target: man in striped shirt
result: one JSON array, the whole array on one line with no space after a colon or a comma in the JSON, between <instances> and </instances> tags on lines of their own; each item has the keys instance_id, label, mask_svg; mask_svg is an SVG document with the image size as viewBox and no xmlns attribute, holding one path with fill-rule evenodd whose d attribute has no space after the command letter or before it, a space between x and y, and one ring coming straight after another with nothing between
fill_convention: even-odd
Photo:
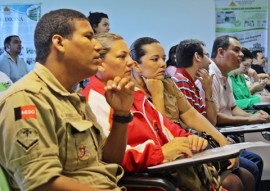
<instances>
[{"instance_id":1,"label":"man in striped shirt","mask_svg":"<svg viewBox=\"0 0 270 191\"><path fill-rule=\"evenodd\" d=\"M181 41L177 48L176 52L176 56L177 68L176 72L172 78L177 86L182 92L186 97L189 102L197 111L203 115L215 126L216 124L216 109L212 95L212 77L208 73L207 69L204 69L209 67L210 62L209 55L206 51L205 45L202 41L194 39L189 39L187 40ZM204 100L200 94L200 89L196 86L195 82L197 79L200 80L205 93L205 98Z\"/></svg>"},{"instance_id":2,"label":"man in striped shirt","mask_svg":"<svg viewBox=\"0 0 270 191\"><path fill-rule=\"evenodd\" d=\"M213 73L211 76L207 72L210 62L208 53L206 53L205 44L198 40L189 39L191 40L187 40L181 41L177 48L176 53L177 70L173 78L173 79L180 90L184 93L191 104L196 109L202 114L215 126L217 122L217 113L216 104L219 106L219 103L214 103L220 101L216 95L213 100L213 94L216 92L212 92ZM261 157L249 151L246 150L240 154L240 167L247 169L250 173L254 175L255 180L257 189L259 188L260 181L263 167L263 162ZM205 100L200 94L200 89L195 85L195 80L200 80L202 88L204 92Z\"/></svg>"}]
</instances>

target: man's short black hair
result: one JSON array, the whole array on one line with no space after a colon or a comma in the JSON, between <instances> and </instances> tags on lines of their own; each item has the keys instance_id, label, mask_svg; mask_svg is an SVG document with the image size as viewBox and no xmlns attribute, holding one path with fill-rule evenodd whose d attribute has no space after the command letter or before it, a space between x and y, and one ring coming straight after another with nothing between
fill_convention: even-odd
<instances>
[{"instance_id":1,"label":"man's short black hair","mask_svg":"<svg viewBox=\"0 0 270 191\"><path fill-rule=\"evenodd\" d=\"M254 50L256 51L252 51L253 58L257 59L258 53L264 53L260 50Z\"/></svg>"},{"instance_id":2,"label":"man's short black hair","mask_svg":"<svg viewBox=\"0 0 270 191\"><path fill-rule=\"evenodd\" d=\"M177 47L176 52L176 59L177 67L180 68L184 68L191 67L193 64L193 59L194 55L196 52L202 57L204 57L203 46L205 46L205 43L199 40L195 39L189 39L181 41Z\"/></svg>"},{"instance_id":3,"label":"man's short black hair","mask_svg":"<svg viewBox=\"0 0 270 191\"><path fill-rule=\"evenodd\" d=\"M89 12L88 20L93 28L93 29L96 34L96 32L94 28L98 26L98 25L101 21L104 17L105 18L109 19L107 14L100 12Z\"/></svg>"},{"instance_id":4,"label":"man's short black hair","mask_svg":"<svg viewBox=\"0 0 270 191\"><path fill-rule=\"evenodd\" d=\"M220 48L221 48L225 50L227 50L230 45L230 38L232 38L238 41L239 41L235 36L227 35L222 35L224 36L220 36L216 38L213 44L213 46L211 56L212 59L215 59L217 55L219 47Z\"/></svg>"},{"instance_id":5,"label":"man's short black hair","mask_svg":"<svg viewBox=\"0 0 270 191\"><path fill-rule=\"evenodd\" d=\"M6 52L6 45L11 43L12 38L14 37L18 37L19 39L19 36L15 35L9 35L11 36L6 37L4 41L4 49Z\"/></svg>"},{"instance_id":6,"label":"man's short black hair","mask_svg":"<svg viewBox=\"0 0 270 191\"><path fill-rule=\"evenodd\" d=\"M74 25L74 20L87 20L86 16L79 12L74 10L68 9L59 9L57 10L51 11L42 16L42 17L37 24L34 35L34 40L36 51L36 61L41 63L42 64L45 62L50 52L50 47L52 43L52 39L53 35L57 34L63 36L61 37L70 38L75 30Z\"/></svg>"}]
</instances>

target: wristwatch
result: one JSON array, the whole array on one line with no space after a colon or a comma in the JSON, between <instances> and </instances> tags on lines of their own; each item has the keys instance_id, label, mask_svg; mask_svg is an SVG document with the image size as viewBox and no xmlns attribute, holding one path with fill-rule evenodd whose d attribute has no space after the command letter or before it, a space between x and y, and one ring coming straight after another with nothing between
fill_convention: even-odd
<instances>
[{"instance_id":1,"label":"wristwatch","mask_svg":"<svg viewBox=\"0 0 270 191\"><path fill-rule=\"evenodd\" d=\"M214 102L214 99L212 95L210 98L205 97L205 101L212 102Z\"/></svg>"},{"instance_id":2,"label":"wristwatch","mask_svg":"<svg viewBox=\"0 0 270 191\"><path fill-rule=\"evenodd\" d=\"M119 116L114 114L113 117L113 121L121 123L128 123L132 121L133 120L133 116L132 113L128 113L130 114L127 116Z\"/></svg>"}]
</instances>

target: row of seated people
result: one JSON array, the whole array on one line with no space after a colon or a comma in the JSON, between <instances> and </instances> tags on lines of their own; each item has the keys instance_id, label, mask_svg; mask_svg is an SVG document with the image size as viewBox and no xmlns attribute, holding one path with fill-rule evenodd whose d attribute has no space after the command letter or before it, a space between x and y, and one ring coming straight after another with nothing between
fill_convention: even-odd
<instances>
[{"instance_id":1,"label":"row of seated people","mask_svg":"<svg viewBox=\"0 0 270 191\"><path fill-rule=\"evenodd\" d=\"M104 105L105 99L100 98L104 94L103 87L107 80L111 79L117 75L130 75L129 72L131 69L131 75L134 80L136 87L143 91L147 98L136 92L135 99L137 103L133 103L136 113L134 116L141 114L147 119L145 124L149 123L153 125L147 130L154 128L159 132L157 119L148 119L146 109L142 107L145 103L144 99L150 100L160 112L164 114L173 121L183 126L187 126L200 132L205 131L212 135L218 140L225 140L216 137L214 126L209 123L204 125L204 118L200 115L197 117L199 113L194 109L190 110L190 105L176 87L171 78L164 79L165 75L165 54L163 49L157 40L147 37L136 40L131 46L130 53L135 63L131 64L126 64L125 68L120 69L120 66L108 61L104 61L96 76L91 78L89 84L82 93L87 96L89 104L93 108L97 108L97 105ZM146 137L147 133L141 138L135 130L135 126L139 132L144 132L132 123L130 123L130 132L129 144L132 145L127 151L128 161L132 160L132 167L129 162L123 163L125 170L135 172L139 170L145 170L147 166L152 165L150 159L149 163L145 158L140 156L149 155L148 144L152 145ZM255 175L256 181L259 187L263 164L261 158L253 153L244 151L240 159L240 165L249 170ZM184 93L192 105L202 114L206 116L204 101L195 94L196 90L192 90L192 81L179 79L181 80L176 80L181 89L189 93ZM112 112L109 106L105 105L103 110L98 109L94 112L99 120L103 125L107 131L111 128L111 124L105 119L110 119ZM207 86L209 98L210 107L206 108L210 110L209 116L216 118L217 114L212 113L216 111L214 101L211 97L212 93L212 88L204 69L199 72L204 78L203 84ZM194 56L196 50L201 49L201 55L206 54L204 44L199 41L193 40L182 41L182 47L194 46L197 45L193 53L187 52L191 49L182 50L182 55L190 55ZM242 123L253 123L266 122L269 115L261 111L250 120L248 116ZM112 50L108 42L113 41L106 34L96 36L106 50ZM190 64L200 69L198 66L208 67L210 62L208 57L203 57L198 64ZM136 148L140 144L140 154L137 153ZM197 75L196 70L192 68L194 76ZM226 178L223 183L226 188ZM183 63L188 64L187 58ZM258 114L263 119L258 119ZM96 100L102 100L102 104ZM134 168L135 162L138 166ZM212 119L214 124L216 119ZM142 162L138 159L144 159ZM191 83L190 87L186 86ZM141 111L137 114L137 110ZM139 124L137 121L133 123ZM184 84L179 85L180 82ZM105 112L107 115L103 116ZM221 145L225 143L220 142Z\"/></svg>"},{"instance_id":2,"label":"row of seated people","mask_svg":"<svg viewBox=\"0 0 270 191\"><path fill-rule=\"evenodd\" d=\"M254 108L254 105L260 103L266 103L270 101L270 95L268 90L268 86L269 76L265 73L261 74L257 74L257 72L251 67L255 65L251 63L256 60L251 52L245 48L241 48L244 55L242 62L239 68L233 70L228 74L232 82L232 86L234 97L235 97L237 106L243 109L250 109ZM269 110L266 106L264 109L269 114ZM265 59L262 59L264 64L265 64ZM262 67L265 65L261 65L258 67ZM260 53L256 52L258 54L264 54Z\"/></svg>"},{"instance_id":3,"label":"row of seated people","mask_svg":"<svg viewBox=\"0 0 270 191\"><path fill-rule=\"evenodd\" d=\"M236 105L242 109L253 109L254 104L264 102L270 102L269 85L269 74L265 73L264 69L266 61L265 57L263 52L258 50L251 52L246 48L242 46L242 51L244 55L241 62L240 67L233 70L229 72L229 76L232 82L232 87L234 96L236 100ZM167 71L172 77L176 71L176 57L175 59L177 45L170 48L169 54L169 58L167 61ZM269 112L268 110L265 111Z\"/></svg>"},{"instance_id":4,"label":"row of seated people","mask_svg":"<svg viewBox=\"0 0 270 191\"><path fill-rule=\"evenodd\" d=\"M178 80L178 73L172 78L175 83L169 78L164 79L165 75L165 54L163 48L157 40L147 37L136 40L131 46L130 50L122 38L118 35L108 33L95 36L98 42L90 36L86 37L93 45L74 37L82 37L85 29L91 35L92 30L85 17L76 11L68 10L56 10L44 15L37 26L35 36L38 62L32 72L9 89L1 101L1 132L8 137L1 137L1 143L7 147L1 151L0 162L12 180L12 186L25 190L37 190L41 189L54 190L55 186L64 190L72 189L91 190L88 186L103 189L119 190L116 184L122 174L120 166L105 164L99 161L121 164L127 172L135 172L144 171L149 166L173 160L180 154L189 156L204 149L207 145L207 141L184 130L181 125L194 129L199 132L204 131L211 135L222 145L228 144L227 139L215 129L212 123L223 124L230 116L232 122L237 121L231 115L225 116L218 111L224 106L217 95L218 91L211 90L213 78L202 68L210 63L203 43L195 40L186 40L179 43L184 47L197 46L192 54L187 54L185 50L177 49L176 59L180 66L182 56L191 55L191 59L185 61L186 65L179 70L187 73L190 67L196 67L198 71L191 72L188 80ZM240 157L240 168L236 159L230 159L229 173L221 174L221 182L223 187L228 190L254 190L259 183L263 164L260 158L253 153L249 153L252 157ZM228 68L224 69L227 64L231 64L229 70L241 63L242 54L239 41L235 37L223 36L215 40L213 50L216 54L214 62L228 73ZM180 169L175 172L180 188L194 190L207 190L213 186L221 189L221 185L213 185L213 181L202 182L185 182L184 174ZM92 112L83 103L83 99L76 94L71 93L74 83L92 75L89 85L82 92L86 97ZM266 122L269 115L261 111L253 115L247 114L238 120L237 124ZM73 38L62 36L51 23L57 25L74 25ZM197 91L190 91L195 98L185 97L179 90L181 81L193 87ZM195 77L201 81L203 87L207 86L210 90L205 90L205 103L201 97L194 81ZM42 33L49 24L54 37L43 37ZM216 119L211 119L211 123L207 120L209 106L211 111L215 113ZM231 99L232 109L243 113ZM197 110L192 107L198 99L201 110ZM88 67L90 50L93 55L92 65ZM230 87L227 83L221 86L226 92ZM14 109L14 115L6 115L10 109ZM10 137L16 137L16 143L10 143ZM47 43L47 55L43 53ZM178 118L169 120L165 116ZM71 141L66 145L66 137ZM133 117L128 113L131 109ZM67 123L69 128L63 127ZM226 111L232 113L236 111ZM127 138L127 148L125 144ZM54 159L49 162L49 158Z\"/></svg>"}]
</instances>

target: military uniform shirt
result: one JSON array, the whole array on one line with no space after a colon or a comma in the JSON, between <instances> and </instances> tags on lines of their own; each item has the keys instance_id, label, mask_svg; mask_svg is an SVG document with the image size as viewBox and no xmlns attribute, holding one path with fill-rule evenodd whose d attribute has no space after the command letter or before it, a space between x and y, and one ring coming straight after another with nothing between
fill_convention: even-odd
<instances>
[{"instance_id":1,"label":"military uniform shirt","mask_svg":"<svg viewBox=\"0 0 270 191\"><path fill-rule=\"evenodd\" d=\"M65 176L83 184L98 188L120 190L117 186L117 181L121 178L123 171L119 165L115 164L106 164L101 161L101 154L104 141L104 136L101 128L97 123L95 118L89 106L85 102L84 98L75 93L69 93L59 82L46 67L36 62L35 69L8 89L0 102L0 130L1 134L0 143L0 163L10 177L12 187L21 190L32 190L58 176Z\"/></svg>"}]
</instances>

